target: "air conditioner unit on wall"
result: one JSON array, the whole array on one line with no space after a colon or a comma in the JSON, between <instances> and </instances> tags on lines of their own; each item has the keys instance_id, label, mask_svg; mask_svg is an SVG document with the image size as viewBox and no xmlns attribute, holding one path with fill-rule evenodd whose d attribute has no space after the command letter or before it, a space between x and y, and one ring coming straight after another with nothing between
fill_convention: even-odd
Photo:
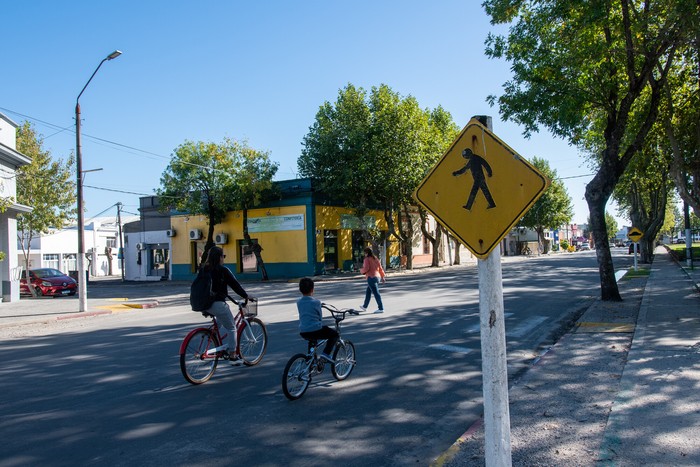
<instances>
[{"instance_id":1,"label":"air conditioner unit on wall","mask_svg":"<svg viewBox=\"0 0 700 467\"><path fill-rule=\"evenodd\" d=\"M136 248L137 246L137 250L141 251L146 249L146 243L137 243Z\"/></svg>"},{"instance_id":2,"label":"air conditioner unit on wall","mask_svg":"<svg viewBox=\"0 0 700 467\"><path fill-rule=\"evenodd\" d=\"M190 229L189 234L190 241L191 240L198 240L202 238L202 231L199 229Z\"/></svg>"},{"instance_id":3,"label":"air conditioner unit on wall","mask_svg":"<svg viewBox=\"0 0 700 467\"><path fill-rule=\"evenodd\" d=\"M223 233L219 234L216 234L215 237L215 243L218 244L226 244L227 242L227 234Z\"/></svg>"},{"instance_id":4,"label":"air conditioner unit on wall","mask_svg":"<svg viewBox=\"0 0 700 467\"><path fill-rule=\"evenodd\" d=\"M174 229L170 229L166 231L166 235L169 237L175 237L176 235L176 230Z\"/></svg>"}]
</instances>

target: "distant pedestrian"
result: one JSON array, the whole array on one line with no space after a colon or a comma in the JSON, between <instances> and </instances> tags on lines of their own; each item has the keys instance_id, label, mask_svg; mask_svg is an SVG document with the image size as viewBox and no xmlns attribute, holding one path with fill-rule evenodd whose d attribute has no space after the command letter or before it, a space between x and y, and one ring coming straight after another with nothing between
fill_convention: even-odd
<instances>
[{"instance_id":1,"label":"distant pedestrian","mask_svg":"<svg viewBox=\"0 0 700 467\"><path fill-rule=\"evenodd\" d=\"M360 272L366 276L367 280L366 296L363 305L360 307L362 311L366 311L373 294L379 308L373 313L383 313L384 311L383 305L379 289L379 283L386 283L386 275L378 258L376 258L371 248L365 248L365 257Z\"/></svg>"}]
</instances>

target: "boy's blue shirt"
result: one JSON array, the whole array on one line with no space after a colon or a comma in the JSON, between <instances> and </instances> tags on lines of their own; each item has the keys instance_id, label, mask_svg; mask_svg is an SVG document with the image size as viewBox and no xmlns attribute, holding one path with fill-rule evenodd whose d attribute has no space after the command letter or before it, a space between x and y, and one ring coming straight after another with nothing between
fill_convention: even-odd
<instances>
[{"instance_id":1,"label":"boy's blue shirt","mask_svg":"<svg viewBox=\"0 0 700 467\"><path fill-rule=\"evenodd\" d=\"M311 332L319 330L323 327L321 301L311 296L303 296L297 301L297 305L299 317L299 332Z\"/></svg>"}]
</instances>

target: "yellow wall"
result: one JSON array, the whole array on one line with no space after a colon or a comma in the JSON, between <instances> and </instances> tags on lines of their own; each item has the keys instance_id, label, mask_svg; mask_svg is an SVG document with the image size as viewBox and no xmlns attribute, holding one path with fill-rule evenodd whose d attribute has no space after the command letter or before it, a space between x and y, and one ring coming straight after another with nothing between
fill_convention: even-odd
<instances>
[{"instance_id":1,"label":"yellow wall","mask_svg":"<svg viewBox=\"0 0 700 467\"><path fill-rule=\"evenodd\" d=\"M307 251L306 230L265 232L255 232L250 234L251 238L256 239L263 249L262 255L265 262L306 262L308 257ZM186 264L191 262L191 243L196 243L198 250L202 251L206 240L208 229L207 218L203 216L182 215L172 217L171 224L178 234L173 239L172 263ZM229 213L222 223L215 226L214 235L224 233L228 236L227 244L221 245L226 256L226 264L239 263L239 242L243 240L243 220L241 211ZM304 205L303 206L281 207L257 209L251 209L247 212L249 218L269 216L278 216L294 214L306 214ZM190 229L200 229L203 235L202 239L195 242L190 241L189 236Z\"/></svg>"},{"instance_id":2,"label":"yellow wall","mask_svg":"<svg viewBox=\"0 0 700 467\"><path fill-rule=\"evenodd\" d=\"M320 233L316 235L317 253L317 262L324 262L323 243L323 229L338 230L338 259L340 266L345 261L352 259L352 229L340 229L342 215L354 215L354 210L341 207L316 205L316 217L317 229ZM382 211L372 210L366 214L375 218L375 227L383 231L388 231L388 226ZM398 255L399 248L397 242L387 242L387 258Z\"/></svg>"},{"instance_id":3,"label":"yellow wall","mask_svg":"<svg viewBox=\"0 0 700 467\"><path fill-rule=\"evenodd\" d=\"M346 208L315 205L316 226L314 232L303 230L264 232L251 232L251 238L256 239L263 248L262 255L266 264L274 268L274 264L307 264L324 262L324 245L323 230L338 230L338 264L341 268L346 261L352 260L352 228L341 228L341 215L353 215L353 211ZM178 233L172 240L171 260L173 265L189 266L189 273L195 273L195 263L193 259L203 252L208 230L207 217L197 215L181 215L171 217L172 228ZM214 234L226 233L228 237L227 244L221 245L226 256L225 265L240 265L240 254L239 245L243 238L242 212L230 212L222 223L215 226ZM305 205L294 206L252 209L248 211L249 218L303 214L305 227L312 221L306 217L307 213ZM375 218L375 226L384 232L388 228L382 211L371 211L367 214ZM387 252L386 261L400 253L397 241L387 242ZM201 229L203 236L201 240L190 241L189 234L190 229ZM314 241L316 246L316 256L310 262L308 249ZM178 274L187 274L183 270L179 269Z\"/></svg>"}]
</instances>

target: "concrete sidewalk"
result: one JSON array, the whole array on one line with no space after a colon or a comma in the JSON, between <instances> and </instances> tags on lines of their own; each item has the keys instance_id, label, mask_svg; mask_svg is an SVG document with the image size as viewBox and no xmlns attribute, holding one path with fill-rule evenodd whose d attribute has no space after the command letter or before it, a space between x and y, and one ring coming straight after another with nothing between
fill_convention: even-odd
<instances>
[{"instance_id":1,"label":"concrete sidewalk","mask_svg":"<svg viewBox=\"0 0 700 467\"><path fill-rule=\"evenodd\" d=\"M55 297L23 297L18 301L10 303L0 303L0 327L13 326L37 322L43 322L108 314L136 308L153 308L159 306L159 300L144 293L144 289L152 293L154 286L175 288L182 285L164 282L130 284L125 288L121 280L112 277L91 279L88 289L88 310L81 313L78 296Z\"/></svg>"},{"instance_id":2,"label":"concrete sidewalk","mask_svg":"<svg viewBox=\"0 0 700 467\"><path fill-rule=\"evenodd\" d=\"M573 331L563 337L510 389L510 405L512 464L522 466L550 466L573 465L581 466L700 465L700 297L695 284L700 275L694 271L686 271L670 257L665 248L658 247L648 278L629 277L620 281L621 303L596 302L581 317ZM483 423L477 422L465 432L449 450L435 461L434 465L465 466L485 465Z\"/></svg>"}]
</instances>

